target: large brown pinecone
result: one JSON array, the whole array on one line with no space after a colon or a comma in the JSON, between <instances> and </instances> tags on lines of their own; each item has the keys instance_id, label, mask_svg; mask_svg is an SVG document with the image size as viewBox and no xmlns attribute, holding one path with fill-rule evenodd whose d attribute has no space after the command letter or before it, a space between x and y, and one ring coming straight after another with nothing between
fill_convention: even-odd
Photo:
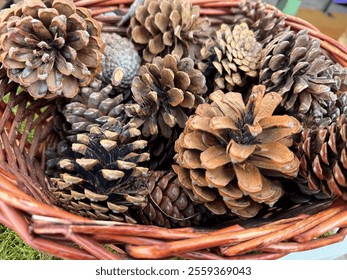
<instances>
[{"instance_id":1,"label":"large brown pinecone","mask_svg":"<svg viewBox=\"0 0 347 280\"><path fill-rule=\"evenodd\" d=\"M141 59L139 55L132 42L128 39L122 37L115 33L102 33L101 36L103 40L105 46L104 53L102 61L102 74L100 78L105 84L113 84L113 86L120 90L125 90L130 89L133 78L138 74L141 64Z\"/></svg>"},{"instance_id":2,"label":"large brown pinecone","mask_svg":"<svg viewBox=\"0 0 347 280\"><path fill-rule=\"evenodd\" d=\"M126 105L126 111L129 116L134 117L138 127L142 126L142 132L145 137L156 136L157 134L166 138L170 138L173 130L177 127L183 128L188 117L189 111L204 102L204 95L207 89L204 75L198 70L194 68L194 61L190 58L179 59L178 57L169 54L163 58L159 57L155 58L152 63L148 63L140 68L140 75L133 79L132 88L133 97L135 104Z\"/></svg>"},{"instance_id":3,"label":"large brown pinecone","mask_svg":"<svg viewBox=\"0 0 347 280\"><path fill-rule=\"evenodd\" d=\"M258 42L265 45L271 41L275 35L276 35L285 28L285 16L278 16L278 12L277 8L272 11L266 11L266 4L260 0L255 2L253 1L248 0L244 1L240 1L239 7L232 9L230 14L233 16L228 16L225 20L231 26L245 22L254 32L256 38Z\"/></svg>"},{"instance_id":4,"label":"large brown pinecone","mask_svg":"<svg viewBox=\"0 0 347 280\"><path fill-rule=\"evenodd\" d=\"M229 26L223 23L217 32L215 38L211 38L205 42L204 46L201 50L201 56L198 65L199 68L206 76L214 78L215 84L214 88L229 91L233 90L235 86L245 86L248 77L257 77L259 73L259 69L260 53L262 46L256 39L253 32L248 27L246 23L241 23L243 24L237 25L231 30Z\"/></svg>"},{"instance_id":5,"label":"large brown pinecone","mask_svg":"<svg viewBox=\"0 0 347 280\"><path fill-rule=\"evenodd\" d=\"M347 140L347 119L345 113L329 126L308 128L303 131L300 146L297 154L301 162L299 176L299 178L306 180L301 185L303 192L314 195L321 198L340 196L347 200Z\"/></svg>"},{"instance_id":6,"label":"large brown pinecone","mask_svg":"<svg viewBox=\"0 0 347 280\"><path fill-rule=\"evenodd\" d=\"M81 215L96 219L109 219L118 221L135 222L132 212L138 208L143 209L147 204L147 198L148 190L144 186L129 184L129 180L143 176L147 173L148 169L142 166L149 160L149 154L143 151L148 142L139 139L140 131L131 123L124 125L111 118L101 128L95 127L88 133L83 133L68 137L69 142L63 141L58 149L57 157L48 159L46 166L47 174L52 176L50 180L52 184L51 190L65 209Z\"/></svg>"},{"instance_id":7,"label":"large brown pinecone","mask_svg":"<svg viewBox=\"0 0 347 280\"><path fill-rule=\"evenodd\" d=\"M208 39L209 33L209 27L210 23L208 19L200 17L200 6L192 5L189 1L179 0L145 0L143 4L138 6L134 15L131 19L130 24L131 38L137 45L139 49L143 49L143 61L150 62L157 56L162 56L171 53L180 57L180 58L189 56L193 59L197 56L204 40Z\"/></svg>"},{"instance_id":8,"label":"large brown pinecone","mask_svg":"<svg viewBox=\"0 0 347 280\"><path fill-rule=\"evenodd\" d=\"M76 8L72 0L36 1L25 0L2 11L0 17L0 59L7 71L9 78L18 83L34 97L50 98L57 95L62 95L71 98L78 94L80 86L86 86L101 69L101 62L103 46L101 36L101 25L91 17L89 10L85 8Z\"/></svg>"},{"instance_id":9,"label":"large brown pinecone","mask_svg":"<svg viewBox=\"0 0 347 280\"><path fill-rule=\"evenodd\" d=\"M124 96L120 93L115 95L114 89L111 84L109 84L103 88L101 80L95 79L86 87L81 88L81 92L66 104L62 111L67 122L71 125L71 129L67 134L73 134L90 131L90 127L99 127L109 119L109 117L115 118L123 123L126 122L126 118L124 110Z\"/></svg>"},{"instance_id":10,"label":"large brown pinecone","mask_svg":"<svg viewBox=\"0 0 347 280\"><path fill-rule=\"evenodd\" d=\"M339 89L340 83L340 79L337 74L333 62L322 53L318 39L310 39L307 30L302 30L297 33L290 31L283 31L274 38L262 52L260 76L259 79L260 83L266 85L268 91L276 91L283 97L281 105L283 106L284 110L296 116L301 120L305 122L308 115L317 120L325 117L334 106L337 98L336 93Z\"/></svg>"},{"instance_id":11,"label":"large brown pinecone","mask_svg":"<svg viewBox=\"0 0 347 280\"><path fill-rule=\"evenodd\" d=\"M150 171L147 175L139 178L133 184L140 189L144 188L148 188L148 204L138 215L141 222L145 224L151 224L163 227L186 227L200 224L207 219L207 212L204 206L193 203L192 201L178 182L177 175L172 171Z\"/></svg>"},{"instance_id":12,"label":"large brown pinecone","mask_svg":"<svg viewBox=\"0 0 347 280\"><path fill-rule=\"evenodd\" d=\"M186 127L175 144L176 158L178 165L173 167L183 187L194 194L197 200L202 201L209 210L216 214L223 214L229 210L242 217L253 217L258 213L263 203L273 205L281 196L283 192L280 182L272 177L296 177L299 167L299 161L289 148L292 144L292 136L301 131L301 126L298 120L287 115L271 115L282 100L276 92L265 94L265 86L254 86L246 106L240 93L232 92L225 94L221 91L214 92L209 96L213 104L203 104L198 107L195 114L188 119Z\"/></svg>"}]
</instances>

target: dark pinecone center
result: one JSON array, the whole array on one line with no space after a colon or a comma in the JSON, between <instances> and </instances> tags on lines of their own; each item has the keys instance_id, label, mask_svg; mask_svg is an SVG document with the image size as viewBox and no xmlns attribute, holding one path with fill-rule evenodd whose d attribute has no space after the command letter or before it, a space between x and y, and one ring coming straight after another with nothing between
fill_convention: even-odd
<instances>
[{"instance_id":1,"label":"dark pinecone center","mask_svg":"<svg viewBox=\"0 0 347 280\"><path fill-rule=\"evenodd\" d=\"M253 126L254 122L254 103L251 103L243 118L238 120L237 126L240 128L237 130L228 130L229 142L232 140L239 144L248 145L252 144L256 144L255 141L256 136L252 135L252 134L249 130L249 126Z\"/></svg>"}]
</instances>

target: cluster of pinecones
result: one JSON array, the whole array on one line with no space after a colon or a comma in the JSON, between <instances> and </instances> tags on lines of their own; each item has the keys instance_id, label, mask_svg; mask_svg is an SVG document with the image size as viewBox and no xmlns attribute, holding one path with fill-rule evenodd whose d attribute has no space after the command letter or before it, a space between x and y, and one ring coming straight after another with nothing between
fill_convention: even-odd
<instances>
[{"instance_id":1,"label":"cluster of pinecones","mask_svg":"<svg viewBox=\"0 0 347 280\"><path fill-rule=\"evenodd\" d=\"M100 25L85 8L76 8L72 0L29 1L25 0L0 13L0 78L14 81L35 98L51 98L57 109L53 117L58 138L47 151L46 173L50 180L50 188L63 208L80 215L96 219L152 224L168 227L181 227L208 223L215 217L234 216L250 218L280 203L282 199L309 201L312 196L322 199L340 196L347 200L347 121L345 114L347 99L347 69L336 63L321 49L319 40L309 38L308 31L295 32L286 27L284 18L266 10L265 3L245 1L232 11L221 26L211 25L209 19L201 17L199 7L182 0L153 0L137 1L131 10L128 38L113 34L102 33ZM289 192L284 186L290 184Z\"/></svg>"}]
</instances>

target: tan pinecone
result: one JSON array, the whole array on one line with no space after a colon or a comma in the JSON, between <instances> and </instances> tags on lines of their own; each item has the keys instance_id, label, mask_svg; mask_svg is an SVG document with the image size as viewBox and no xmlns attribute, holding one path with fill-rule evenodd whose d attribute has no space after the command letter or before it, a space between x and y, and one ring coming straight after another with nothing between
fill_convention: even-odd
<instances>
[{"instance_id":1,"label":"tan pinecone","mask_svg":"<svg viewBox=\"0 0 347 280\"><path fill-rule=\"evenodd\" d=\"M345 114L342 114L337 120L328 126L313 127L305 129L302 133L301 141L297 155L301 162L300 166L299 179L305 179L301 186L302 191L308 194L314 195L321 198L340 196L347 201L347 178L346 174L347 168L347 119Z\"/></svg>"},{"instance_id":2,"label":"tan pinecone","mask_svg":"<svg viewBox=\"0 0 347 280\"><path fill-rule=\"evenodd\" d=\"M149 193L148 198L148 205L139 212L139 219L142 223L155 225L168 228L177 227L185 227L201 225L207 218L207 212L204 206L193 203L189 196L186 193L177 180L177 175L172 171L150 171L147 175L139 178L134 183L135 186L141 186L140 189L144 188L148 188Z\"/></svg>"},{"instance_id":3,"label":"tan pinecone","mask_svg":"<svg viewBox=\"0 0 347 280\"><path fill-rule=\"evenodd\" d=\"M307 115L318 121L329 114L330 109L334 107L337 98L336 93L339 89L341 82L336 71L336 65L322 53L318 39L310 39L307 30L302 30L297 33L287 30L282 32L275 37L262 52L260 67L259 81L267 87L267 91L276 91L283 97L281 105L285 111L298 117L301 121L306 122Z\"/></svg>"},{"instance_id":4,"label":"tan pinecone","mask_svg":"<svg viewBox=\"0 0 347 280\"><path fill-rule=\"evenodd\" d=\"M96 74L101 71L101 62L103 47L102 39L100 38L101 30L100 24L92 18L88 8L76 8L72 0L36 1L25 0L2 11L0 17L0 59L6 69L9 78L19 84L35 98L49 98L59 95L71 98L78 94L80 86L87 86Z\"/></svg>"},{"instance_id":5,"label":"tan pinecone","mask_svg":"<svg viewBox=\"0 0 347 280\"><path fill-rule=\"evenodd\" d=\"M106 122L111 117L116 119L123 123L126 122L126 118L124 110L124 97L122 93L116 94L111 84L104 87L99 79L95 79L86 87L82 87L80 93L68 102L64 107L62 111L67 123L71 124L71 129L67 134L77 134L77 133L90 131L91 127L99 127Z\"/></svg>"},{"instance_id":6,"label":"tan pinecone","mask_svg":"<svg viewBox=\"0 0 347 280\"><path fill-rule=\"evenodd\" d=\"M232 29L226 24L222 24L220 29L216 33L216 37L208 39L201 50L201 56L197 66L206 76L214 78L215 85L215 89L220 89L228 91L232 91L236 85L241 87L245 85L248 77L254 78L258 76L259 69L260 53L262 46L256 39L253 32L248 27L246 23L241 23L243 24L237 25Z\"/></svg>"},{"instance_id":7,"label":"tan pinecone","mask_svg":"<svg viewBox=\"0 0 347 280\"><path fill-rule=\"evenodd\" d=\"M196 200L202 202L213 213L219 215L227 213L229 209L240 217L252 217L256 215L264 203L273 206L283 193L280 182L273 177L295 178L299 169L299 161L295 155L289 148L293 142L292 136L301 131L301 125L295 118L287 115L272 115L282 98L275 92L265 94L265 86L253 86L253 90L246 105L240 93L232 92L225 94L221 91L216 91L209 96L213 104L203 104L198 107L195 114L188 119L185 129L175 144L176 157L177 165L173 167L182 186L194 195Z\"/></svg>"},{"instance_id":8,"label":"tan pinecone","mask_svg":"<svg viewBox=\"0 0 347 280\"><path fill-rule=\"evenodd\" d=\"M129 180L143 176L147 173L148 169L142 166L149 160L149 154L143 151L147 144L145 140L139 140L140 132L131 122L124 126L114 119L110 118L101 128L95 127L88 133L83 133L68 137L68 142L62 143L58 150L57 158L50 158L46 166L49 175L60 175L51 178L51 190L63 208L79 215L97 219L121 221L136 223L132 213L138 209L143 209L147 204L148 189L144 186L129 184Z\"/></svg>"},{"instance_id":9,"label":"tan pinecone","mask_svg":"<svg viewBox=\"0 0 347 280\"><path fill-rule=\"evenodd\" d=\"M115 87L120 90L125 90L130 89L133 78L138 74L141 64L141 59L139 55L132 42L128 39L122 37L115 33L102 33L101 36L103 40L105 46L104 53L102 61L102 73L100 79L106 84L111 84Z\"/></svg>"},{"instance_id":10,"label":"tan pinecone","mask_svg":"<svg viewBox=\"0 0 347 280\"><path fill-rule=\"evenodd\" d=\"M133 79L132 88L133 98L136 104L127 104L125 109L128 116L134 117L137 127L141 127L143 135L147 137L159 135L170 139L173 130L177 127L183 128L188 117L189 111L204 102L204 95L207 90L205 77L200 71L194 68L194 61L190 58L179 59L178 57L168 54L164 58L156 57L152 62L142 66L140 70L140 75Z\"/></svg>"},{"instance_id":11,"label":"tan pinecone","mask_svg":"<svg viewBox=\"0 0 347 280\"><path fill-rule=\"evenodd\" d=\"M143 4L138 6L135 13L130 22L130 36L137 45L138 49L143 50L142 58L146 62L151 62L157 56L163 56L170 53L176 55L180 58L189 56L193 59L197 56L204 40L209 37L209 29L210 23L208 19L200 17L200 7L196 5L192 5L189 1L179 0L145 0Z\"/></svg>"},{"instance_id":12,"label":"tan pinecone","mask_svg":"<svg viewBox=\"0 0 347 280\"><path fill-rule=\"evenodd\" d=\"M247 0L245 1L240 1L239 7L232 9L230 14L233 16L228 16L228 25L234 26L235 24L246 23L249 27L254 33L257 41L264 45L270 42L273 38L279 32L285 29L285 16L278 16L278 10L276 9L272 11L265 12L266 8L266 3L259 0L255 2L253 1Z\"/></svg>"}]
</instances>

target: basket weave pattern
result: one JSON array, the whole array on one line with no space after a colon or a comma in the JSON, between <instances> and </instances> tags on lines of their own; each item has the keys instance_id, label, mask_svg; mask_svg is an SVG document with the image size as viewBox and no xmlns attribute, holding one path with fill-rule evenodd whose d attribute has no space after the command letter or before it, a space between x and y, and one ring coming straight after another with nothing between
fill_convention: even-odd
<instances>
[{"instance_id":1,"label":"basket weave pattern","mask_svg":"<svg viewBox=\"0 0 347 280\"><path fill-rule=\"evenodd\" d=\"M56 141L51 115L55 106L46 100L33 101L29 95L18 94L15 84L2 81L0 85L0 97L9 93L8 101L0 103L0 222L12 229L28 244L36 249L61 258L72 259L129 259L133 258L144 259L161 259L176 256L189 259L277 259L289 253L317 248L342 241L347 233L347 203L339 200L314 205L309 209L298 211L291 209L291 214L284 217L249 221L245 223L239 223L219 229L195 228L168 229L142 225L132 225L121 223L92 220L77 216L58 208L48 189L48 182L44 174L46 144ZM91 8L94 16L104 24L104 31L126 32L124 28L116 27L116 23L120 20L121 16L107 16L102 14L117 9L125 11L132 1L126 0L76 0L76 5ZM307 29L311 37L320 39L322 47L341 65L347 66L347 51L334 40L323 34L312 25L296 17L286 16L286 23L294 30ZM210 17L212 23L217 25L227 22L231 7L236 7L240 1L196 0L192 3L201 5L201 14ZM327 237L319 237L323 234L338 227L338 232ZM277 8L267 5L267 12L272 11ZM29 137L31 131L35 131L33 137ZM284 15L279 10L277 16ZM105 245L113 249L111 252Z\"/></svg>"}]
</instances>

